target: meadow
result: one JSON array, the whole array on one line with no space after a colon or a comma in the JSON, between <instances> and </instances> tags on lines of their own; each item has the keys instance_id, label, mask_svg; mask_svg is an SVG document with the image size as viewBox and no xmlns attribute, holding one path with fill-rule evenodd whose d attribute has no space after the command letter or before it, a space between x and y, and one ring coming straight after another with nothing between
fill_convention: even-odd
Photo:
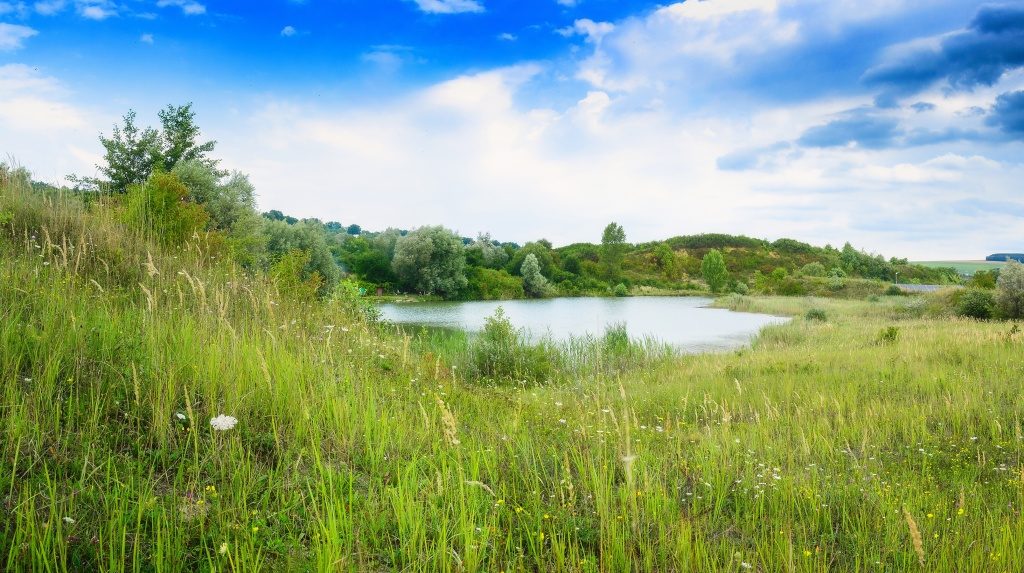
<instances>
[{"instance_id":1,"label":"meadow","mask_svg":"<svg viewBox=\"0 0 1024 573\"><path fill-rule=\"evenodd\" d=\"M729 353L682 356L604 339L577 350L587 367L564 349L512 345L526 354L505 356L512 367L489 373L475 367L469 342L409 334L378 323L354 290L341 289L325 301L295 299L279 280L245 272L219 255L218 246L197 238L172 249L125 225L118 206L32 191L23 181L0 181L0 507L0 568L10 571L922 571L1019 571L1024 569L1024 475L1021 419L1024 333L1014 324L950 318L922 297L874 297L870 300L731 296L718 303L731 308L794 316L792 323L765 329L752 347ZM516 380L519 367L536 375L532 359L548 366L542 376Z\"/></svg>"},{"instance_id":2,"label":"meadow","mask_svg":"<svg viewBox=\"0 0 1024 573\"><path fill-rule=\"evenodd\" d=\"M951 268L964 275L971 275L979 271L989 271L1001 269L1006 263L981 260L974 261L960 260L956 261L915 261L914 264L931 268Z\"/></svg>"}]
</instances>

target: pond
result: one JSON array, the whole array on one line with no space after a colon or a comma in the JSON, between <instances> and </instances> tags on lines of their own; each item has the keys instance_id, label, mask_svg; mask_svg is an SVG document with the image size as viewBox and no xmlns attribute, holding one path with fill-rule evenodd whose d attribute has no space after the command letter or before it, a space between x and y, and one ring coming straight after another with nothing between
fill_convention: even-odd
<instances>
[{"instance_id":1,"label":"pond","mask_svg":"<svg viewBox=\"0 0 1024 573\"><path fill-rule=\"evenodd\" d=\"M525 330L533 338L548 336L557 341L588 335L601 337L607 325L624 323L631 338L651 338L674 346L686 352L697 352L737 348L746 345L764 326L785 323L788 318L711 308L712 299L695 297L645 297L595 298L559 298L535 300L399 303L382 304L380 308L384 319L399 324L460 329L471 333L481 331L486 320L500 305L514 326Z\"/></svg>"}]
</instances>

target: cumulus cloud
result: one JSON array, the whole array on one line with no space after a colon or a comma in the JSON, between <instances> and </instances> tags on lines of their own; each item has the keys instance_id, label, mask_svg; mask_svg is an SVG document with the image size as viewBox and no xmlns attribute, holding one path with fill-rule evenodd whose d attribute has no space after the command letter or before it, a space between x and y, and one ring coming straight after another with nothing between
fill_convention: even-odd
<instances>
[{"instance_id":1,"label":"cumulus cloud","mask_svg":"<svg viewBox=\"0 0 1024 573\"><path fill-rule=\"evenodd\" d=\"M145 33L140 35L139 41L146 44L153 45L154 43L154 38L153 34Z\"/></svg>"},{"instance_id":2,"label":"cumulus cloud","mask_svg":"<svg viewBox=\"0 0 1024 573\"><path fill-rule=\"evenodd\" d=\"M297 29L290 25L286 25L280 32L281 37L291 37L297 35Z\"/></svg>"},{"instance_id":3,"label":"cumulus cloud","mask_svg":"<svg viewBox=\"0 0 1024 573\"><path fill-rule=\"evenodd\" d=\"M28 17L30 11L27 4L23 2L12 2L0 1L0 16L11 15L24 19Z\"/></svg>"},{"instance_id":4,"label":"cumulus cloud","mask_svg":"<svg viewBox=\"0 0 1024 573\"><path fill-rule=\"evenodd\" d=\"M161 8L170 7L179 7L184 15L201 15L206 13L206 6L194 0L158 0L157 6Z\"/></svg>"},{"instance_id":5,"label":"cumulus cloud","mask_svg":"<svg viewBox=\"0 0 1024 573\"><path fill-rule=\"evenodd\" d=\"M117 5L109 0L78 0L76 3L76 8L79 15L86 19L101 21L118 15Z\"/></svg>"},{"instance_id":6,"label":"cumulus cloud","mask_svg":"<svg viewBox=\"0 0 1024 573\"><path fill-rule=\"evenodd\" d=\"M884 88L879 100L884 105L892 105L898 97L916 93L937 82L944 81L952 90L969 90L979 86L992 86L1005 74L1024 65L1024 4L999 6L987 5L980 8L966 29L937 37L921 39L890 48L880 64L866 71L862 79L867 85Z\"/></svg>"},{"instance_id":7,"label":"cumulus cloud","mask_svg":"<svg viewBox=\"0 0 1024 573\"><path fill-rule=\"evenodd\" d=\"M484 5L477 0L413 0L422 12L434 14L480 13L485 11Z\"/></svg>"},{"instance_id":8,"label":"cumulus cloud","mask_svg":"<svg viewBox=\"0 0 1024 573\"><path fill-rule=\"evenodd\" d=\"M37 35L39 33L34 29L26 26L13 24L0 23L0 52L7 51L13 51L22 48L25 40Z\"/></svg>"},{"instance_id":9,"label":"cumulus cloud","mask_svg":"<svg viewBox=\"0 0 1024 573\"><path fill-rule=\"evenodd\" d=\"M825 124L813 127L804 131L797 141L801 145L808 147L844 147L855 146L871 149L878 149L892 146L901 132L898 121L891 118L874 116L859 112L856 112L847 116L832 120Z\"/></svg>"}]
</instances>

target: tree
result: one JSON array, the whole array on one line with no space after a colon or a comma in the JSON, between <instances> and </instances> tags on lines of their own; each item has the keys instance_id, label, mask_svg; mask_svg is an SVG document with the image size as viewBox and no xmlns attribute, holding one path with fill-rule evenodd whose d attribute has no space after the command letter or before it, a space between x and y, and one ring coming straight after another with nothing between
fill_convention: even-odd
<instances>
[{"instance_id":1,"label":"tree","mask_svg":"<svg viewBox=\"0 0 1024 573\"><path fill-rule=\"evenodd\" d=\"M157 113L162 129L160 136L161 148L159 152L159 158L162 168L166 171L170 171L181 161L199 161L214 171L218 162L207 157L208 153L212 152L216 144L215 140L202 143L196 142L201 132L195 121L195 114L192 110L192 102L181 106L170 105Z\"/></svg>"},{"instance_id":2,"label":"tree","mask_svg":"<svg viewBox=\"0 0 1024 573\"><path fill-rule=\"evenodd\" d=\"M607 225L604 230L602 236L602 258L607 278L614 279L618 277L621 271L621 265L625 250L626 235L622 226L612 222Z\"/></svg>"},{"instance_id":3,"label":"tree","mask_svg":"<svg viewBox=\"0 0 1024 573\"><path fill-rule=\"evenodd\" d=\"M1024 318L1024 265L1008 259L1006 266L1001 269L997 285L996 300L1001 316L1008 319L1017 319Z\"/></svg>"},{"instance_id":4,"label":"tree","mask_svg":"<svg viewBox=\"0 0 1024 573\"><path fill-rule=\"evenodd\" d=\"M106 165L96 165L100 172L109 179L111 191L117 193L127 193L129 186L146 182L153 170L154 164L159 153L159 133L151 128L140 129L135 123L136 114L134 110L130 110L123 118L123 126L114 126L111 138L107 138L100 134L99 139L105 150L104 157Z\"/></svg>"},{"instance_id":5,"label":"tree","mask_svg":"<svg viewBox=\"0 0 1024 573\"><path fill-rule=\"evenodd\" d=\"M356 224L352 224L347 227L346 232L349 235L360 235L362 231L361 227Z\"/></svg>"},{"instance_id":6,"label":"tree","mask_svg":"<svg viewBox=\"0 0 1024 573\"><path fill-rule=\"evenodd\" d=\"M719 292L726 286L729 277L724 258L722 254L716 249L711 249L703 258L701 266L702 274L711 291L715 293Z\"/></svg>"},{"instance_id":7,"label":"tree","mask_svg":"<svg viewBox=\"0 0 1024 573\"><path fill-rule=\"evenodd\" d=\"M486 233L480 233L475 241L467 246L467 257L471 259L478 266L493 269L499 269L503 267L508 260L508 255L504 249L491 238L490 234Z\"/></svg>"},{"instance_id":8,"label":"tree","mask_svg":"<svg viewBox=\"0 0 1024 573\"><path fill-rule=\"evenodd\" d=\"M437 294L450 299L468 284L465 274L465 255L461 237L441 226L427 226L414 230L397 241L392 267L399 281L406 288L424 294Z\"/></svg>"},{"instance_id":9,"label":"tree","mask_svg":"<svg viewBox=\"0 0 1024 573\"><path fill-rule=\"evenodd\" d=\"M537 298L547 295L550 289L547 279L541 274L540 265L536 256L531 253L526 256L522 265L520 273L523 281L523 288L526 295Z\"/></svg>"},{"instance_id":10,"label":"tree","mask_svg":"<svg viewBox=\"0 0 1024 573\"><path fill-rule=\"evenodd\" d=\"M657 264L662 273L667 280L671 280L677 275L677 263L675 253L667 244L663 243L656 248L654 255L657 261Z\"/></svg>"},{"instance_id":11,"label":"tree","mask_svg":"<svg viewBox=\"0 0 1024 573\"><path fill-rule=\"evenodd\" d=\"M188 190L175 175L166 173L156 173L143 185L133 185L129 190L126 201L126 216L130 224L148 235L159 243L170 246L179 245L205 229L209 218L208 213L200 206L188 200Z\"/></svg>"}]
</instances>

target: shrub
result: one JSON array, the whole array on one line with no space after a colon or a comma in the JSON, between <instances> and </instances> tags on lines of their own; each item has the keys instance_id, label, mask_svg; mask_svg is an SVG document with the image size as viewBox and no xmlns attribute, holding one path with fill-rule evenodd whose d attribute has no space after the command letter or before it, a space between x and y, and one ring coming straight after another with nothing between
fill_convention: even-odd
<instances>
[{"instance_id":1,"label":"shrub","mask_svg":"<svg viewBox=\"0 0 1024 573\"><path fill-rule=\"evenodd\" d=\"M546 278L541 274L540 265L535 254L531 253L525 257L520 269L520 273L522 277L523 289L526 295L537 298L547 296L551 293L551 288Z\"/></svg>"},{"instance_id":2,"label":"shrub","mask_svg":"<svg viewBox=\"0 0 1024 573\"><path fill-rule=\"evenodd\" d=\"M527 383L536 383L549 380L556 370L560 357L556 348L549 343L544 342L532 344L526 341L523 333L514 327L500 306L494 314L486 319L484 329L473 341L470 348L470 374L483 379Z\"/></svg>"},{"instance_id":3,"label":"shrub","mask_svg":"<svg viewBox=\"0 0 1024 573\"><path fill-rule=\"evenodd\" d=\"M970 289L963 292L959 298L956 305L956 314L961 316L979 319L988 319L992 317L995 306L995 297L990 291L978 289Z\"/></svg>"},{"instance_id":4,"label":"shrub","mask_svg":"<svg viewBox=\"0 0 1024 573\"><path fill-rule=\"evenodd\" d=\"M126 202L126 216L128 224L165 246L175 246L183 243L197 233L205 229L209 216L202 207L188 200L188 190L174 174L158 173L150 177L145 184L130 186Z\"/></svg>"},{"instance_id":5,"label":"shrub","mask_svg":"<svg viewBox=\"0 0 1024 573\"><path fill-rule=\"evenodd\" d=\"M898 285L892 284L886 289L885 294L887 296L902 296L906 294Z\"/></svg>"},{"instance_id":6,"label":"shrub","mask_svg":"<svg viewBox=\"0 0 1024 573\"><path fill-rule=\"evenodd\" d=\"M826 270L823 264L819 262L812 262L803 266L800 270L800 274L811 277L822 277L826 276Z\"/></svg>"},{"instance_id":7,"label":"shrub","mask_svg":"<svg viewBox=\"0 0 1024 573\"><path fill-rule=\"evenodd\" d=\"M1003 318L1010 319L1024 318L1024 265L1014 261L1010 260L1005 267L1001 270L997 284L996 300L1000 314Z\"/></svg>"},{"instance_id":8,"label":"shrub","mask_svg":"<svg viewBox=\"0 0 1024 573\"><path fill-rule=\"evenodd\" d=\"M877 343L882 344L894 343L899 337L899 328L894 326L889 326L879 331L876 340Z\"/></svg>"},{"instance_id":9,"label":"shrub","mask_svg":"<svg viewBox=\"0 0 1024 573\"><path fill-rule=\"evenodd\" d=\"M733 290L736 294L745 295L749 294L749 289L748 285L744 282L741 281L736 283Z\"/></svg>"},{"instance_id":10,"label":"shrub","mask_svg":"<svg viewBox=\"0 0 1024 573\"><path fill-rule=\"evenodd\" d=\"M624 283L620 283L615 286L612 290L613 295L617 297L625 297L629 295L629 290Z\"/></svg>"},{"instance_id":11,"label":"shrub","mask_svg":"<svg viewBox=\"0 0 1024 573\"><path fill-rule=\"evenodd\" d=\"M726 286L728 279L728 273L725 261L723 255L717 250L712 249L703 258L701 265L701 271L704 279L713 293L719 292L722 288Z\"/></svg>"},{"instance_id":12,"label":"shrub","mask_svg":"<svg viewBox=\"0 0 1024 573\"><path fill-rule=\"evenodd\" d=\"M805 320L810 321L819 321L823 322L827 321L827 315L825 311L817 308L813 308L808 310L805 314Z\"/></svg>"}]
</instances>

